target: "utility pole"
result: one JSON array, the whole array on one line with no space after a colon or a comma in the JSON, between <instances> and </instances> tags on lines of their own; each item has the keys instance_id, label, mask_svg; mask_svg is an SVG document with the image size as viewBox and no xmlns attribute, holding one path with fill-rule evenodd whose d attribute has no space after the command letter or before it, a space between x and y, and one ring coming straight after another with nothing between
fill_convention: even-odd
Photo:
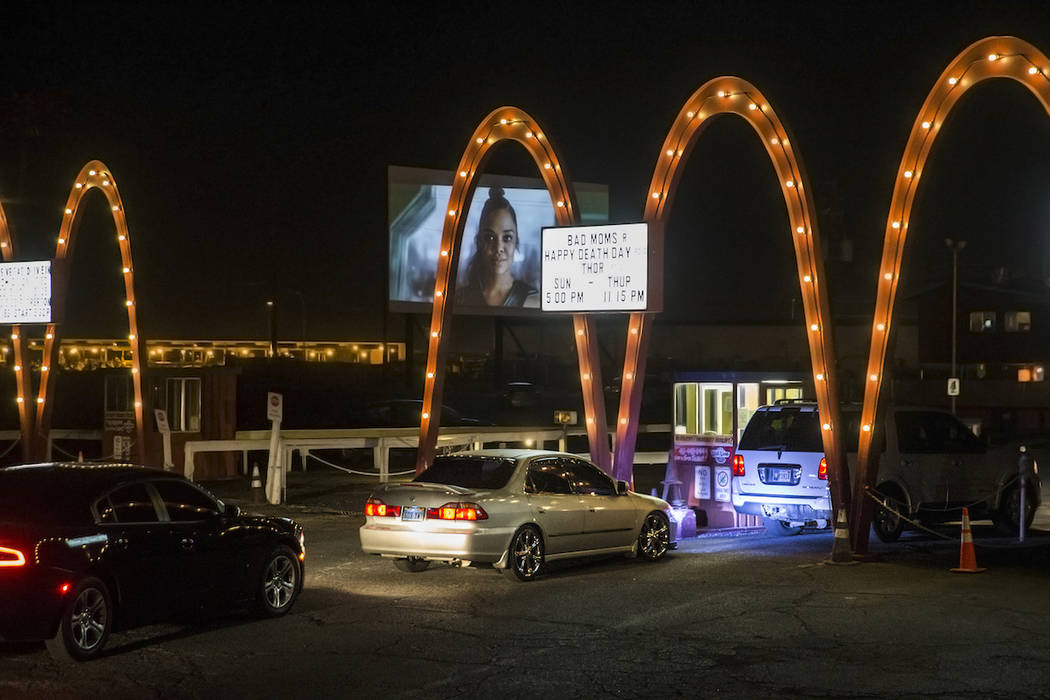
<instances>
[{"instance_id":1,"label":"utility pole","mask_svg":"<svg viewBox=\"0 0 1050 700\"><path fill-rule=\"evenodd\" d=\"M952 253L952 331L951 354L951 377L957 377L957 345L958 267L958 253L965 248L968 243L964 240L955 241L946 237L945 244ZM950 396L951 414L956 415L956 396Z\"/></svg>"},{"instance_id":2,"label":"utility pole","mask_svg":"<svg viewBox=\"0 0 1050 700\"><path fill-rule=\"evenodd\" d=\"M278 345L277 324L276 301L275 297L266 301L268 312L268 319L270 347L270 355L272 361L278 359Z\"/></svg>"}]
</instances>

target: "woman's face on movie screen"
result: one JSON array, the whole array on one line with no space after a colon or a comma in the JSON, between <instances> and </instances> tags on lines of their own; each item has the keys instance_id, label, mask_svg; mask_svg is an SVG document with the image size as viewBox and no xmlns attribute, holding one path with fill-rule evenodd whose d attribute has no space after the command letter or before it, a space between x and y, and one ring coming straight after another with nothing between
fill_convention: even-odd
<instances>
[{"instance_id":1,"label":"woman's face on movie screen","mask_svg":"<svg viewBox=\"0 0 1050 700\"><path fill-rule=\"evenodd\" d=\"M479 253L494 272L501 274L509 272L514 260L515 251L517 247L517 233L514 219L507 209L496 209L481 224L479 235Z\"/></svg>"}]
</instances>

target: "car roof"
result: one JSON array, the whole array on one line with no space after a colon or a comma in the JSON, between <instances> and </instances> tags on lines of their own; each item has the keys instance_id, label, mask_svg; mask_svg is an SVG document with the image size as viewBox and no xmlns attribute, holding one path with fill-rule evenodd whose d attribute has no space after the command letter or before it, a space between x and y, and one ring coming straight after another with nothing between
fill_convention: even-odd
<instances>
[{"instance_id":1,"label":"car roof","mask_svg":"<svg viewBox=\"0 0 1050 700\"><path fill-rule=\"evenodd\" d=\"M182 478L179 473L150 468L124 463L55 462L9 466L0 470L0 475L15 475L25 478L49 478L69 482L100 484L115 484L140 478L167 476L175 478Z\"/></svg>"},{"instance_id":2,"label":"car roof","mask_svg":"<svg viewBox=\"0 0 1050 700\"><path fill-rule=\"evenodd\" d=\"M454 453L446 456L464 457L503 458L517 460L521 460L538 457L577 457L577 455L555 451L519 448L504 448L500 449L490 449L474 450Z\"/></svg>"}]
</instances>

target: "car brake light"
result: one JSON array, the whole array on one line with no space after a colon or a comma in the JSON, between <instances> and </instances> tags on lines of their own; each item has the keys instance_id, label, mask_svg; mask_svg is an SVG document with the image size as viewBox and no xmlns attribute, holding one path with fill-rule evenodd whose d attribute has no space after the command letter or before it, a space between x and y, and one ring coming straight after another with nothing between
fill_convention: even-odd
<instances>
[{"instance_id":1,"label":"car brake light","mask_svg":"<svg viewBox=\"0 0 1050 700\"><path fill-rule=\"evenodd\" d=\"M71 583L64 583L59 586L59 591L60 595L64 595L70 591L71 587Z\"/></svg>"},{"instance_id":2,"label":"car brake light","mask_svg":"<svg viewBox=\"0 0 1050 700\"><path fill-rule=\"evenodd\" d=\"M24 566L27 562L22 552L16 549L4 547L0 547L0 567L9 567Z\"/></svg>"},{"instance_id":3,"label":"car brake light","mask_svg":"<svg viewBox=\"0 0 1050 700\"><path fill-rule=\"evenodd\" d=\"M822 458L819 464L818 471L817 475L819 479L824 480L828 480L828 468L827 463L826 458Z\"/></svg>"},{"instance_id":4,"label":"car brake light","mask_svg":"<svg viewBox=\"0 0 1050 700\"><path fill-rule=\"evenodd\" d=\"M448 503L436 508L428 508L427 515L427 519L454 520L465 520L472 521L488 519L488 515L482 507L475 503L466 502L458 503Z\"/></svg>"},{"instance_id":5,"label":"car brake light","mask_svg":"<svg viewBox=\"0 0 1050 700\"><path fill-rule=\"evenodd\" d=\"M400 517L400 506L388 506L381 500L371 497L366 501L365 508L365 515L379 517Z\"/></svg>"},{"instance_id":6,"label":"car brake light","mask_svg":"<svg viewBox=\"0 0 1050 700\"><path fill-rule=\"evenodd\" d=\"M738 454L733 456L732 471L733 476L745 476L745 465L743 455Z\"/></svg>"}]
</instances>

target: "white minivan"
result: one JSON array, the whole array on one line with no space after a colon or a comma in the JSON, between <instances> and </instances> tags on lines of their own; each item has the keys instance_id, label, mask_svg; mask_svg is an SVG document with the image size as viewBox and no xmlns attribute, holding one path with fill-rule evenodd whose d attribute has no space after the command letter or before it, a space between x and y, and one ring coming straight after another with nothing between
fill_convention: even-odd
<instances>
[{"instance_id":1,"label":"white minivan","mask_svg":"<svg viewBox=\"0 0 1050 700\"><path fill-rule=\"evenodd\" d=\"M931 523L959 519L961 507L968 506L973 519L992 519L1004 532L1015 533L1018 529L1022 478L1025 486L1025 528L1030 524L1041 498L1038 468L1033 460L1020 460L1016 446L990 447L952 414L936 409L889 406L873 437L876 453L880 454L875 492L892 507L891 511L876 505L871 523L877 536L886 543L898 539L906 524L893 510L913 520ZM816 403L793 401L760 408L748 423L734 457L732 495L735 510L762 517L768 530L778 534L797 534L805 525L825 526L831 517L831 503ZM847 425L846 446L851 476L856 476L860 410L843 410L843 418Z\"/></svg>"}]
</instances>

